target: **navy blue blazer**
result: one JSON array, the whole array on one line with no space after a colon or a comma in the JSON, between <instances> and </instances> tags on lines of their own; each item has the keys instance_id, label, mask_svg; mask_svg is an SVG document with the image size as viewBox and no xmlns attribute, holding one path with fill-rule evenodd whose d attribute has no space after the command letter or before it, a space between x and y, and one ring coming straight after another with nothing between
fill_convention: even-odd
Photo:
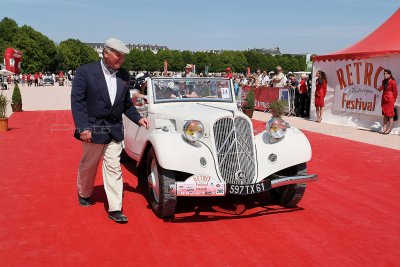
<instances>
[{"instance_id":1,"label":"navy blue blazer","mask_svg":"<svg viewBox=\"0 0 400 267\"><path fill-rule=\"evenodd\" d=\"M92 136L92 143L103 144L108 144L113 139L119 142L123 140L123 132L122 115L123 113L136 124L142 118L132 103L129 90L129 83L130 77L127 71L121 68L118 71L116 75L117 79L117 87L116 98L112 106L106 82L100 62L81 65L77 70L73 82L71 93L71 108L74 122L76 127L74 135L80 141L80 133L87 129L91 130Z\"/></svg>"}]
</instances>

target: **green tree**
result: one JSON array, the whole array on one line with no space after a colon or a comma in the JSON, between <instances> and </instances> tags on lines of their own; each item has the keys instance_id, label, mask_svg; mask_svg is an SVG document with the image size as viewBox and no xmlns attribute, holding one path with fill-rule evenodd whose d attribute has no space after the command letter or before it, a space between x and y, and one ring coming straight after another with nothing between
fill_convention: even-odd
<instances>
[{"instance_id":1,"label":"green tree","mask_svg":"<svg viewBox=\"0 0 400 267\"><path fill-rule=\"evenodd\" d=\"M239 72L242 73L246 72L246 69L248 65L247 59L242 51L234 51L233 53L234 60L231 67L235 72Z\"/></svg>"},{"instance_id":2,"label":"green tree","mask_svg":"<svg viewBox=\"0 0 400 267\"><path fill-rule=\"evenodd\" d=\"M172 59L170 63L169 61L169 70L174 71L180 71L182 70L185 63L183 59L182 53L178 50L172 50L171 53Z\"/></svg>"},{"instance_id":3,"label":"green tree","mask_svg":"<svg viewBox=\"0 0 400 267\"><path fill-rule=\"evenodd\" d=\"M22 104L22 98L19 86L17 85L19 84L15 84L14 89L12 96L12 100L11 103L14 104Z\"/></svg>"},{"instance_id":4,"label":"green tree","mask_svg":"<svg viewBox=\"0 0 400 267\"><path fill-rule=\"evenodd\" d=\"M151 71L155 71L159 70L159 72L162 68L163 67L158 64L157 56L150 50L145 50L143 53L144 60L142 70Z\"/></svg>"},{"instance_id":5,"label":"green tree","mask_svg":"<svg viewBox=\"0 0 400 267\"><path fill-rule=\"evenodd\" d=\"M262 53L254 51L245 51L244 54L247 60L248 64L252 71L254 71L259 68L262 69L266 67L266 60L262 60L266 57Z\"/></svg>"},{"instance_id":6,"label":"green tree","mask_svg":"<svg viewBox=\"0 0 400 267\"><path fill-rule=\"evenodd\" d=\"M220 61L218 70L216 71L221 72L225 71L226 67L230 66L231 68L233 65L234 59L234 55L232 51L224 51L217 57L219 57L219 61Z\"/></svg>"},{"instance_id":7,"label":"green tree","mask_svg":"<svg viewBox=\"0 0 400 267\"><path fill-rule=\"evenodd\" d=\"M306 62L306 56L304 55L300 56L296 56L298 69L300 71L305 71L307 69Z\"/></svg>"},{"instance_id":8,"label":"green tree","mask_svg":"<svg viewBox=\"0 0 400 267\"><path fill-rule=\"evenodd\" d=\"M4 55L5 49L13 46L13 40L15 37L19 29L17 23L13 19L6 17L0 21L0 51L1 55Z\"/></svg>"},{"instance_id":9,"label":"green tree","mask_svg":"<svg viewBox=\"0 0 400 267\"><path fill-rule=\"evenodd\" d=\"M14 39L13 40L13 47L23 52L22 68L24 72L49 71L47 70L54 71L50 69L55 58L57 53L55 43L47 37L35 30L30 26L24 25L18 30Z\"/></svg>"},{"instance_id":10,"label":"green tree","mask_svg":"<svg viewBox=\"0 0 400 267\"><path fill-rule=\"evenodd\" d=\"M289 63L290 63L289 59L286 55L284 56L276 56L278 61L278 63L282 68L284 73L289 72L287 71L292 71L291 67Z\"/></svg>"},{"instance_id":11,"label":"green tree","mask_svg":"<svg viewBox=\"0 0 400 267\"><path fill-rule=\"evenodd\" d=\"M80 66L80 65L89 63L94 62L99 60L99 57L95 50L89 46L76 39L68 39L61 42L58 47L57 52L55 59L59 62L58 67L59 70L74 70Z\"/></svg>"},{"instance_id":12,"label":"green tree","mask_svg":"<svg viewBox=\"0 0 400 267\"><path fill-rule=\"evenodd\" d=\"M15 21L6 17L0 23L0 51L3 55L6 47L12 47L23 52L22 68L24 72L32 72L49 70L53 65L53 61L56 55L56 48L55 43L45 36L31 27L26 25L19 27Z\"/></svg>"},{"instance_id":13,"label":"green tree","mask_svg":"<svg viewBox=\"0 0 400 267\"><path fill-rule=\"evenodd\" d=\"M214 53L209 53L209 60L210 64L209 68L209 72L217 72L224 67L220 60L219 55L220 54Z\"/></svg>"},{"instance_id":14,"label":"green tree","mask_svg":"<svg viewBox=\"0 0 400 267\"><path fill-rule=\"evenodd\" d=\"M156 53L157 69L158 71L162 71L163 69L164 64L164 60L167 60L168 62L169 68L171 68L171 64L173 64L173 59L171 51L167 50L160 50L162 51L158 51L157 55Z\"/></svg>"},{"instance_id":15,"label":"green tree","mask_svg":"<svg viewBox=\"0 0 400 267\"><path fill-rule=\"evenodd\" d=\"M278 66L278 62L275 57L275 56L270 55L266 55L266 64L265 69L268 71L275 71L276 67Z\"/></svg>"},{"instance_id":16,"label":"green tree","mask_svg":"<svg viewBox=\"0 0 400 267\"><path fill-rule=\"evenodd\" d=\"M182 57L184 64L180 69L180 70L184 70L186 64L195 64L193 63L194 59L193 56L193 52L186 50L185 49L182 53Z\"/></svg>"},{"instance_id":17,"label":"green tree","mask_svg":"<svg viewBox=\"0 0 400 267\"><path fill-rule=\"evenodd\" d=\"M138 71L143 70L144 65L145 61L143 52L141 50L137 49L132 49L129 53L129 54L125 56L124 67L128 69L129 70Z\"/></svg>"},{"instance_id":18,"label":"green tree","mask_svg":"<svg viewBox=\"0 0 400 267\"><path fill-rule=\"evenodd\" d=\"M196 66L196 72L198 73L202 72L203 74L205 71L205 67L209 65L209 57L208 53L202 52L195 52L193 56L194 60L193 64L197 65Z\"/></svg>"},{"instance_id":19,"label":"green tree","mask_svg":"<svg viewBox=\"0 0 400 267\"><path fill-rule=\"evenodd\" d=\"M157 60L157 70L162 71L163 71L164 67L164 60L168 60L168 70L171 71L175 71L180 70L182 69L183 61L181 52L177 50L162 50L158 52L156 56Z\"/></svg>"},{"instance_id":20,"label":"green tree","mask_svg":"<svg viewBox=\"0 0 400 267\"><path fill-rule=\"evenodd\" d=\"M218 69L215 71L221 72L225 71L226 67L230 67L233 71L238 72L245 72L248 65L248 62L243 52L237 51L223 51L222 53L218 55L218 60L220 61Z\"/></svg>"}]
</instances>

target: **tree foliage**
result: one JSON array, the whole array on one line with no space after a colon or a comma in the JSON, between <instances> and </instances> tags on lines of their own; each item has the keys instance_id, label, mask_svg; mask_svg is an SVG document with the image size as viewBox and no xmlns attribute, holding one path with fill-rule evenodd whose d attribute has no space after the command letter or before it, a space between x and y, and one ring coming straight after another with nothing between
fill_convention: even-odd
<instances>
[{"instance_id":1,"label":"tree foliage","mask_svg":"<svg viewBox=\"0 0 400 267\"><path fill-rule=\"evenodd\" d=\"M257 69L270 71L275 69L279 64L286 71L301 71L306 69L305 56L279 55L275 56L267 55L254 51L224 51L220 53L202 52L196 52L172 50L162 50L155 54L149 50L143 51L136 49L132 49L125 59L124 67L133 71L163 71L164 64L164 60L168 60L168 71L183 71L186 64L195 64L197 73L204 72L207 65L210 72L224 72L227 66L235 72L245 73L248 67L255 71Z\"/></svg>"},{"instance_id":2,"label":"tree foliage","mask_svg":"<svg viewBox=\"0 0 400 267\"><path fill-rule=\"evenodd\" d=\"M132 49L129 53L129 54L125 56L124 67L129 70L138 71L143 70L144 60L144 56L142 52L138 49Z\"/></svg>"},{"instance_id":3,"label":"tree foliage","mask_svg":"<svg viewBox=\"0 0 400 267\"><path fill-rule=\"evenodd\" d=\"M31 27L24 25L18 31L16 36L13 41L13 46L14 48L22 51L23 55L22 68L24 72L33 72L40 71L42 72L50 70L51 67L56 55L56 47L55 43L45 36Z\"/></svg>"},{"instance_id":4,"label":"tree foliage","mask_svg":"<svg viewBox=\"0 0 400 267\"><path fill-rule=\"evenodd\" d=\"M58 69L61 70L73 70L83 64L94 62L99 60L99 57L95 50L89 46L76 39L69 39L60 43L57 49L57 53Z\"/></svg>"},{"instance_id":5,"label":"tree foliage","mask_svg":"<svg viewBox=\"0 0 400 267\"><path fill-rule=\"evenodd\" d=\"M17 85L19 84L15 84L14 89L12 96L12 102L10 103L15 104L22 104L22 98L19 86Z\"/></svg>"},{"instance_id":6,"label":"tree foliage","mask_svg":"<svg viewBox=\"0 0 400 267\"><path fill-rule=\"evenodd\" d=\"M29 26L25 25L19 28L15 21L9 18L4 18L0 23L0 45L1 53L4 54L6 48L9 47L22 51L23 55L22 68L24 72L32 72L50 70L54 59L56 55L56 46L54 42L44 35Z\"/></svg>"},{"instance_id":7,"label":"tree foliage","mask_svg":"<svg viewBox=\"0 0 400 267\"><path fill-rule=\"evenodd\" d=\"M291 71L301 71L306 69L305 56L282 55L274 56L268 55L255 51L224 51L220 53L183 51L173 50L162 50L155 54L149 50L142 51L137 49L132 49L129 54L125 57L124 67L129 70L136 71L162 71L164 66L164 60L168 60L168 71L183 71L186 64L192 64L196 65L196 73L204 72L207 66L210 72L221 72L225 71L226 67L230 67L234 72L245 73L249 66L253 72L257 69L270 71L275 69L278 65L283 66L284 72ZM0 51L3 55L6 47L12 47L23 52L23 57L22 66L23 72L49 71L54 72L58 70L75 70L79 65L100 60L95 50L76 39L68 39L61 42L57 47L54 42L44 35L27 25L20 27L13 19L5 17L0 22Z\"/></svg>"},{"instance_id":8,"label":"tree foliage","mask_svg":"<svg viewBox=\"0 0 400 267\"><path fill-rule=\"evenodd\" d=\"M5 17L0 22L0 51L1 55L4 55L5 51L5 49L13 45L13 39L16 35L18 30L18 26L16 22L13 20L9 18Z\"/></svg>"}]
</instances>

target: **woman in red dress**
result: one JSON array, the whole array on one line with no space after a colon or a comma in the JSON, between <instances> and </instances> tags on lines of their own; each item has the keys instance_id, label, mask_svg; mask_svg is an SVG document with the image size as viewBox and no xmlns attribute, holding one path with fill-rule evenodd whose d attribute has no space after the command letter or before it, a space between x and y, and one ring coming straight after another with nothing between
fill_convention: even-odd
<instances>
[{"instance_id":1,"label":"woman in red dress","mask_svg":"<svg viewBox=\"0 0 400 267\"><path fill-rule=\"evenodd\" d=\"M326 75L323 71L319 70L316 74L317 79L316 82L315 101L316 113L317 117L316 122L320 122L322 121L322 117L324 104L324 100L327 90L327 79Z\"/></svg>"},{"instance_id":2,"label":"woman in red dress","mask_svg":"<svg viewBox=\"0 0 400 267\"><path fill-rule=\"evenodd\" d=\"M378 90L381 91L383 90L381 104L382 110L383 116L384 114L383 127L381 133L384 134L389 134L393 127L393 119L395 114L394 111L394 104L396 100L398 94L397 85L395 80L392 76L391 70L385 69L384 72L384 79L382 82L382 86L379 87Z\"/></svg>"}]
</instances>

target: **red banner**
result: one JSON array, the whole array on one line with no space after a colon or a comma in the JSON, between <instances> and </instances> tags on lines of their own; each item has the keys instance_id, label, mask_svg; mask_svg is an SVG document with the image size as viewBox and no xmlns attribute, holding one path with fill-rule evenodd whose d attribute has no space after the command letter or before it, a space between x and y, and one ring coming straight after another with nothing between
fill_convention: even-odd
<instances>
[{"instance_id":1,"label":"red banner","mask_svg":"<svg viewBox=\"0 0 400 267\"><path fill-rule=\"evenodd\" d=\"M168 60L164 60L164 76L167 76L168 66Z\"/></svg>"},{"instance_id":2,"label":"red banner","mask_svg":"<svg viewBox=\"0 0 400 267\"><path fill-rule=\"evenodd\" d=\"M276 87L268 87L262 86L257 88L253 88L255 96L255 110L259 110L264 111L268 109L270 103L280 99L280 91L284 90L288 90L287 89ZM245 100L247 93L251 88L252 87L247 86L242 88L242 100Z\"/></svg>"}]
</instances>

